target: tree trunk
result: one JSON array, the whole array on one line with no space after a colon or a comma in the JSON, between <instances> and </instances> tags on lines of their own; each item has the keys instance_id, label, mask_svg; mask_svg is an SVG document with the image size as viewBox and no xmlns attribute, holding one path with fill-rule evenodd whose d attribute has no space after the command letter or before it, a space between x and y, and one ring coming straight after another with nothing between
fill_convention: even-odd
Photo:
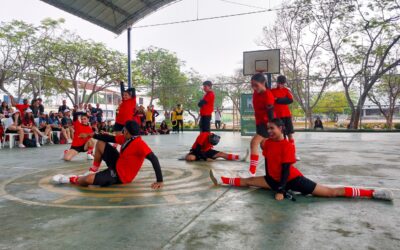
<instances>
[{"instance_id":1,"label":"tree trunk","mask_svg":"<svg viewBox=\"0 0 400 250\"><path fill-rule=\"evenodd\" d=\"M192 114L190 110L188 110L189 115L193 117L191 118L193 118L195 122L195 126L197 126L199 121L200 116L198 116L196 117L193 113Z\"/></svg>"}]
</instances>

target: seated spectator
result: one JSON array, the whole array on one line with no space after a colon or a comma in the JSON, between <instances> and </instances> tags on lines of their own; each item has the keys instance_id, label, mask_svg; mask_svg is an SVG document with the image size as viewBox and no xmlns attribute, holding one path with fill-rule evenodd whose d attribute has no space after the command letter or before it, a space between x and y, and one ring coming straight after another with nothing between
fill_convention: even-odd
<instances>
[{"instance_id":1,"label":"seated spectator","mask_svg":"<svg viewBox=\"0 0 400 250\"><path fill-rule=\"evenodd\" d=\"M38 130L40 129L37 128L35 123L33 114L31 109L27 109L22 119L22 126L21 126L24 130L25 133L33 133L34 136L36 141L36 147L40 147L39 138L39 137L43 137L45 140L49 138Z\"/></svg>"},{"instance_id":2,"label":"seated spectator","mask_svg":"<svg viewBox=\"0 0 400 250\"><path fill-rule=\"evenodd\" d=\"M51 128L49 117L47 112L43 112L40 117L39 120L39 131L43 133L43 134L49 138L49 143L51 144L55 144L53 143L52 132L52 126Z\"/></svg>"},{"instance_id":3,"label":"seated spectator","mask_svg":"<svg viewBox=\"0 0 400 250\"><path fill-rule=\"evenodd\" d=\"M21 148L25 148L24 143L23 145L24 135L24 131L22 127L21 128L22 123L21 114L19 110L18 109L14 111L9 118L5 121L5 125L4 130L5 128L5 133L17 133L19 136L19 140L18 147ZM9 111L12 112L12 110Z\"/></svg>"},{"instance_id":4,"label":"seated spectator","mask_svg":"<svg viewBox=\"0 0 400 250\"><path fill-rule=\"evenodd\" d=\"M99 133L98 125L97 122L91 122L90 124L93 131L93 132L98 133Z\"/></svg>"},{"instance_id":5,"label":"seated spectator","mask_svg":"<svg viewBox=\"0 0 400 250\"><path fill-rule=\"evenodd\" d=\"M66 109L70 109L69 108L66 104L66 100L63 100L62 103L63 104L59 107L58 112L62 112L63 113Z\"/></svg>"},{"instance_id":6,"label":"seated spectator","mask_svg":"<svg viewBox=\"0 0 400 250\"><path fill-rule=\"evenodd\" d=\"M315 121L314 125L314 129L318 129L319 128L323 130L324 129L323 124L320 118L321 117L317 117L317 119Z\"/></svg>"},{"instance_id":7,"label":"seated spectator","mask_svg":"<svg viewBox=\"0 0 400 250\"><path fill-rule=\"evenodd\" d=\"M107 120L106 131L108 133L113 133L113 125L111 120Z\"/></svg>"},{"instance_id":8,"label":"seated spectator","mask_svg":"<svg viewBox=\"0 0 400 250\"><path fill-rule=\"evenodd\" d=\"M107 127L105 122L103 121L101 122L99 122L98 125L98 131L103 132L107 132Z\"/></svg>"},{"instance_id":9,"label":"seated spectator","mask_svg":"<svg viewBox=\"0 0 400 250\"><path fill-rule=\"evenodd\" d=\"M64 112L63 116L61 120L62 127L66 130L66 132L69 136L67 140L67 143L70 144L72 143L72 138L74 134L73 122L71 118L70 110L69 109L65 109Z\"/></svg>"},{"instance_id":10,"label":"seated spectator","mask_svg":"<svg viewBox=\"0 0 400 250\"><path fill-rule=\"evenodd\" d=\"M158 133L161 134L168 134L170 133L170 129L168 127L167 122L166 124L165 119L160 125L159 130L158 128Z\"/></svg>"},{"instance_id":11,"label":"seated spectator","mask_svg":"<svg viewBox=\"0 0 400 250\"><path fill-rule=\"evenodd\" d=\"M8 118L9 116L9 108L6 102L4 100L2 103L1 101L0 112L0 118Z\"/></svg>"},{"instance_id":12,"label":"seated spectator","mask_svg":"<svg viewBox=\"0 0 400 250\"><path fill-rule=\"evenodd\" d=\"M52 131L61 131L61 133L65 139L66 141L72 140L71 135L68 133L67 132L62 125L61 120L63 118L63 114L61 111L57 113L59 114L55 114L51 112L50 111L49 119L49 123L52 129Z\"/></svg>"}]
</instances>

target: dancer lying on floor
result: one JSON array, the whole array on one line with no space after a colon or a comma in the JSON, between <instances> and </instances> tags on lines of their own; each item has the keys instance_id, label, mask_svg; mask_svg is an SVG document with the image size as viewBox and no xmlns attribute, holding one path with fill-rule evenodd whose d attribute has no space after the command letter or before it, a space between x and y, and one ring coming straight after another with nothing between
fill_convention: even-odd
<instances>
[{"instance_id":1,"label":"dancer lying on floor","mask_svg":"<svg viewBox=\"0 0 400 250\"><path fill-rule=\"evenodd\" d=\"M220 140L220 136L213 133L207 132L201 132L197 138L190 151L185 157L185 161L196 161L201 160L210 161L214 160L218 158L222 158L231 161L238 161L240 160L245 161L248 155L248 152L241 160L239 155L235 154L230 154L218 151L213 149L213 146L217 145Z\"/></svg>"},{"instance_id":2,"label":"dancer lying on floor","mask_svg":"<svg viewBox=\"0 0 400 250\"><path fill-rule=\"evenodd\" d=\"M89 174L80 176L76 175L71 176L57 175L53 177L53 182L59 184L66 184L70 183L82 186L94 185L103 186L107 186L115 184L124 184L132 182L141 168L145 158L151 162L155 172L157 181L151 185L151 188L156 189L162 188L163 184L163 178L160 165L157 157L139 135L140 127L135 121L127 121L123 129L123 134L115 136L99 134L80 134L80 138L92 137L97 140L93 165L89 170ZM122 144L120 153L112 146L107 142ZM102 160L104 160L108 168L105 170L98 172Z\"/></svg>"},{"instance_id":3,"label":"dancer lying on floor","mask_svg":"<svg viewBox=\"0 0 400 250\"><path fill-rule=\"evenodd\" d=\"M391 191L383 189L376 190L372 189L363 189L352 187L330 187L315 183L302 175L302 173L292 164L296 162L293 144L286 139L283 131L284 125L282 121L278 119L274 119L268 123L268 130L269 138L262 141L261 145L263 150L263 154L265 158L266 175L262 176L247 178L231 178L222 176L218 176L210 169L210 176L215 185L223 184L246 187L248 186L259 187L266 189L270 189L276 192L275 197L276 200L282 200L286 197L290 198L289 190L299 192L305 195L311 194L315 196L324 197L359 197L372 198L386 200L393 200Z\"/></svg>"}]
</instances>

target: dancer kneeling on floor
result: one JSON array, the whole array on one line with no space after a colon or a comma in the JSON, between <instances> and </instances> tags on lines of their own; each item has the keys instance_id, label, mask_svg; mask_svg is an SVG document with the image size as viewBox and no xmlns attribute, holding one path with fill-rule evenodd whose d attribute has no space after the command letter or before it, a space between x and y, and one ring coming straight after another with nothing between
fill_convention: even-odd
<instances>
[{"instance_id":1,"label":"dancer kneeling on floor","mask_svg":"<svg viewBox=\"0 0 400 250\"><path fill-rule=\"evenodd\" d=\"M94 144L95 144L94 140L89 137L84 138L80 137L80 134L85 133L92 133L93 131L89 123L89 118L87 113L81 112L73 112L73 118L74 134L71 146L69 150L65 150L63 158L65 161L69 161L78 154L82 152L87 152L87 160L94 160L92 155Z\"/></svg>"},{"instance_id":2,"label":"dancer kneeling on floor","mask_svg":"<svg viewBox=\"0 0 400 250\"><path fill-rule=\"evenodd\" d=\"M113 136L105 134L81 134L80 137L85 138L92 137L97 140L94 160L93 165L89 170L89 174L81 176L76 175L68 177L64 175L57 175L53 177L53 182L60 184L65 184L69 183L84 186L92 185L105 186L116 184L124 184L132 182L141 168L145 158L151 162L155 172L157 181L150 186L154 189L160 189L163 185L163 178L160 165L157 157L139 135L140 125L133 121L127 121L124 127L122 135ZM107 142L122 144L120 153ZM102 160L104 160L108 168L105 170L98 172Z\"/></svg>"},{"instance_id":3,"label":"dancer kneeling on floor","mask_svg":"<svg viewBox=\"0 0 400 250\"><path fill-rule=\"evenodd\" d=\"M381 189L377 190L371 189L363 189L352 187L328 187L314 182L303 176L301 172L292 164L296 162L293 144L286 139L283 131L284 125L282 121L278 119L274 119L268 123L268 132L269 138L262 141L262 147L265 160L266 175L257 177L245 178L231 178L222 176L218 176L210 169L210 176L215 185L222 184L226 184L234 186L250 186L259 187L272 190L276 192L275 197L276 200L282 200L286 197L291 198L289 190L299 192L305 195L311 194L315 196L324 197L361 197L388 200L392 200L392 194L389 190Z\"/></svg>"},{"instance_id":4,"label":"dancer kneeling on floor","mask_svg":"<svg viewBox=\"0 0 400 250\"><path fill-rule=\"evenodd\" d=\"M241 156L234 154L230 154L213 150L213 146L217 145L220 140L220 136L213 133L207 132L201 132L197 138L190 151L185 158L186 161L195 161L202 160L211 161L216 159L221 158L232 161L239 161ZM240 160L246 160L247 156L245 156Z\"/></svg>"}]
</instances>

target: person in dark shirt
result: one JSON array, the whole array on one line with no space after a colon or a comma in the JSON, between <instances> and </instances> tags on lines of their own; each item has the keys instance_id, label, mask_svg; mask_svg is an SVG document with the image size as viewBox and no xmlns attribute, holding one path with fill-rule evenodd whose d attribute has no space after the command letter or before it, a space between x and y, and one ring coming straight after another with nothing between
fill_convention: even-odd
<instances>
[{"instance_id":1,"label":"person in dark shirt","mask_svg":"<svg viewBox=\"0 0 400 250\"><path fill-rule=\"evenodd\" d=\"M320 118L321 117L317 117L317 119L315 121L314 125L314 129L318 129L319 128L323 130L324 129L323 124Z\"/></svg>"},{"instance_id":2,"label":"person in dark shirt","mask_svg":"<svg viewBox=\"0 0 400 250\"><path fill-rule=\"evenodd\" d=\"M63 112L63 114L65 110L70 108L66 105L66 100L64 100L63 99L62 104L63 105L59 106L58 112Z\"/></svg>"}]
</instances>

